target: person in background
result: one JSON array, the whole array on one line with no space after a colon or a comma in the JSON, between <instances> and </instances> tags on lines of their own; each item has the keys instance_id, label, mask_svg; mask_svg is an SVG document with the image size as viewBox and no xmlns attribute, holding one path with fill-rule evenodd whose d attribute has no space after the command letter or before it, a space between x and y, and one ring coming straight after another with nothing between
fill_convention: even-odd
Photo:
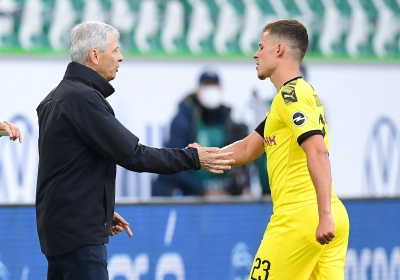
<instances>
[{"instance_id":1,"label":"person in background","mask_svg":"<svg viewBox=\"0 0 400 280\"><path fill-rule=\"evenodd\" d=\"M14 141L18 139L21 144L22 142L22 134L17 126L7 121L2 121L4 122L0 122L0 132L3 131L9 136L10 140L12 140ZM0 137L2 136L0 133Z\"/></svg>"},{"instance_id":2,"label":"person in background","mask_svg":"<svg viewBox=\"0 0 400 280\"><path fill-rule=\"evenodd\" d=\"M113 27L101 22L88 21L77 25L72 29L70 39L70 50L71 60L66 69L64 77L54 89L44 98L37 108L39 131L38 147L39 151L39 159L35 207L37 228L41 249L48 261L48 270L47 279L80 280L108 280L106 244L112 236L124 230L132 237L129 224L115 210L115 190L116 164L132 171L171 174L191 169L196 170L203 169L218 173L228 170L233 162L230 152L219 154L219 149L196 148L174 149L148 147L141 144L138 137L131 132L119 122L106 98L114 93L114 89L109 82L115 78L123 58L118 45L119 32Z\"/></svg>"},{"instance_id":3,"label":"person in background","mask_svg":"<svg viewBox=\"0 0 400 280\"><path fill-rule=\"evenodd\" d=\"M250 163L266 152L273 208L273 212L253 262L248 279L287 280L285 279L343 280L349 234L349 218L345 207L336 194L332 182L331 168L329 156L329 129L322 103L313 87L300 76L300 66L309 45L308 32L303 24L293 19L283 19L268 23L262 30L259 47L253 57L256 62L257 77L261 80L270 79L277 91L269 111L256 129L243 139L222 148L221 152L233 152L236 166ZM188 147L200 147L195 143Z\"/></svg>"},{"instance_id":4,"label":"person in background","mask_svg":"<svg viewBox=\"0 0 400 280\"><path fill-rule=\"evenodd\" d=\"M192 93L188 95L180 102L177 113L170 125L170 137L166 147L175 147L184 148L190 143L196 142L208 147L220 147L231 143L245 137L248 133L247 125L234 122L231 117L231 108L223 104L224 94L219 75L213 71L205 71L200 75L197 89ZM152 195L155 196L214 196L245 195L250 194L250 178L248 166L240 166L228 171L221 175L212 174L208 172L200 171L187 171L172 175L159 175L152 184Z\"/></svg>"}]
</instances>

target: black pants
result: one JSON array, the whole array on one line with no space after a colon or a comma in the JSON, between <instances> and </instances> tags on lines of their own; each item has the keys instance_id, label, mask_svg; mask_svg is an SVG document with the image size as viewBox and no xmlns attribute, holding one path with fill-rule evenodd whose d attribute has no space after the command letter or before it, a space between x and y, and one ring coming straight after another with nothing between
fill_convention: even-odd
<instances>
[{"instance_id":1,"label":"black pants","mask_svg":"<svg viewBox=\"0 0 400 280\"><path fill-rule=\"evenodd\" d=\"M48 271L47 280L107 280L109 279L107 268L107 253L105 245L93 245L89 246L83 246L67 254L59 256L46 256L48 263Z\"/></svg>"}]
</instances>

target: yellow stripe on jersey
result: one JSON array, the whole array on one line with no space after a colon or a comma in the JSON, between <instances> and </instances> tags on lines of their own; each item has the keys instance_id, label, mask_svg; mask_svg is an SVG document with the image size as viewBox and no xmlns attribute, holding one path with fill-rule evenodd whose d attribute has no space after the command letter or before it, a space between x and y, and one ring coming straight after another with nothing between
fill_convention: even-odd
<instances>
[{"instance_id":1,"label":"yellow stripe on jersey","mask_svg":"<svg viewBox=\"0 0 400 280\"><path fill-rule=\"evenodd\" d=\"M313 88L303 79L299 77L284 84L274 99L267 117L264 129L264 146L267 157L267 166L270 182L271 194L274 205L274 211L280 211L292 209L317 202L315 189L308 171L306 155L300 145L308 137L317 134L323 135L325 143L329 152L329 140L328 125L326 121L324 109L321 102ZM332 202L338 200L332 185Z\"/></svg>"}]
</instances>

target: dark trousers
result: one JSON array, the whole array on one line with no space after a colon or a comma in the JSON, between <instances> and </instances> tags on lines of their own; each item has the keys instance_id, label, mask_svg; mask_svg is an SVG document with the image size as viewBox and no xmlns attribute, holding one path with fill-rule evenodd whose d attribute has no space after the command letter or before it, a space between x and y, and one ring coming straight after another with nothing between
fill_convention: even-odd
<instances>
[{"instance_id":1,"label":"dark trousers","mask_svg":"<svg viewBox=\"0 0 400 280\"><path fill-rule=\"evenodd\" d=\"M48 271L47 280L107 280L109 279L107 268L107 253L105 245L93 245L89 246L83 246L67 254L59 256L46 256L48 263Z\"/></svg>"}]
</instances>

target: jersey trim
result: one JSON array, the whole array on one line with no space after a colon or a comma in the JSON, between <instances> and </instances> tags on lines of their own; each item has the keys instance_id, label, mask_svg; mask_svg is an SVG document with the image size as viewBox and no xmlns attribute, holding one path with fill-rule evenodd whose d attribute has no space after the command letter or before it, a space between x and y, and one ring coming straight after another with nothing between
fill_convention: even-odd
<instances>
[{"instance_id":1,"label":"jersey trim","mask_svg":"<svg viewBox=\"0 0 400 280\"><path fill-rule=\"evenodd\" d=\"M266 121L266 119L264 119L257 127L255 130L263 139L264 137L264 129Z\"/></svg>"},{"instance_id":2,"label":"jersey trim","mask_svg":"<svg viewBox=\"0 0 400 280\"><path fill-rule=\"evenodd\" d=\"M296 77L292 79L291 79L283 84L281 88L291 82L298 79L302 78L303 77L300 76Z\"/></svg>"},{"instance_id":3,"label":"jersey trim","mask_svg":"<svg viewBox=\"0 0 400 280\"><path fill-rule=\"evenodd\" d=\"M297 138L297 141L299 145L300 147L301 145L305 140L311 136L316 135L320 135L324 136L322 131L320 130L313 130L306 132L301 135Z\"/></svg>"}]
</instances>

